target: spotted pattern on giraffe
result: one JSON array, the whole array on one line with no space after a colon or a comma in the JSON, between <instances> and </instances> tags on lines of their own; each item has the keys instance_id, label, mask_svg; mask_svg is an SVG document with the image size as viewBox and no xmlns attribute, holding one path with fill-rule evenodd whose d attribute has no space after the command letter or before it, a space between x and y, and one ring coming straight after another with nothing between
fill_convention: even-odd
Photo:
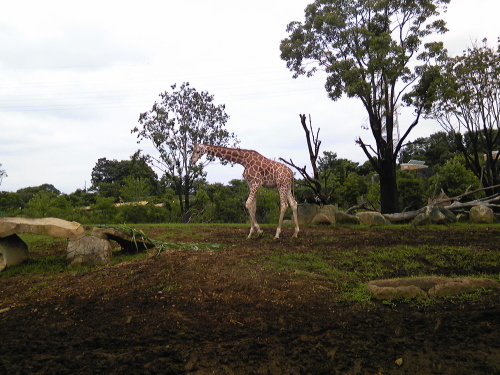
<instances>
[{"instance_id":1,"label":"spotted pattern on giraffe","mask_svg":"<svg viewBox=\"0 0 500 375\"><path fill-rule=\"evenodd\" d=\"M194 164L205 154L211 155L222 159L242 165L244 168L243 176L249 187L249 196L246 202L246 207L250 213L251 226L248 238L252 238L253 232L260 236L263 232L260 228L256 220L256 202L257 192L261 186L268 188L277 188L280 196L280 215L275 238L279 238L281 230L284 214L288 206L292 207L293 219L295 226L293 237L297 237L299 231L299 227L297 215L297 204L292 193L293 179L293 171L285 165L267 158L253 150L238 149L219 146L200 144L195 144L191 158L191 163Z\"/></svg>"}]
</instances>

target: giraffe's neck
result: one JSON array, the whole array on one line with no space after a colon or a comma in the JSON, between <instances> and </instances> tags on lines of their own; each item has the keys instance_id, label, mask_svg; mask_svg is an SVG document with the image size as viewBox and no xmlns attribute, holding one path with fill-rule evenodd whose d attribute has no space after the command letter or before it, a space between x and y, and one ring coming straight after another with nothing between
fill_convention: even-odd
<instances>
[{"instance_id":1,"label":"giraffe's neck","mask_svg":"<svg viewBox=\"0 0 500 375\"><path fill-rule=\"evenodd\" d=\"M245 166L248 164L249 156L254 151L240 149L230 148L218 146L208 145L203 145L207 153L216 157Z\"/></svg>"}]
</instances>

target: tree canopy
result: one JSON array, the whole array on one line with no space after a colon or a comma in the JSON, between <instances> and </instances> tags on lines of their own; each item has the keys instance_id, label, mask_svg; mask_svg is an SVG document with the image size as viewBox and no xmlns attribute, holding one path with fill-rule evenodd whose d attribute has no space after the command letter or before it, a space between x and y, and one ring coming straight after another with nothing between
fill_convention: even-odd
<instances>
[{"instance_id":1,"label":"tree canopy","mask_svg":"<svg viewBox=\"0 0 500 375\"><path fill-rule=\"evenodd\" d=\"M225 111L225 106L214 104L214 96L205 91L199 92L187 83L182 83L178 89L176 84L171 86L172 91L161 93L159 102L155 102L151 110L140 114L139 121L140 127L133 128L131 133L137 133L138 143L145 139L152 142L159 155L150 157L150 161L163 172L166 180L176 192L180 203L182 212L187 213L190 208L190 195L194 182L198 179L204 177L203 165L190 165L190 156L194 143L204 143L221 146L235 146L238 142L236 136L225 129L225 125L229 118Z\"/></svg>"},{"instance_id":2,"label":"tree canopy","mask_svg":"<svg viewBox=\"0 0 500 375\"><path fill-rule=\"evenodd\" d=\"M435 33L446 32L444 21L436 19L442 7L448 4L449 0L414 1L402 0L317 0L305 9L305 23L291 22L288 26L289 37L281 41L281 58L287 62L287 67L294 72L294 77L301 75L310 76L322 69L327 75L325 87L331 99L338 100L343 94L360 99L367 111L370 129L375 141L374 147L368 144L359 137L357 141L380 176L382 213L398 211L398 191L396 181L396 159L403 142L413 128L417 125L422 112L433 98L434 71L431 66L434 60L442 57L445 51L441 42L426 43L422 51L423 38ZM400 139L396 139L397 109L404 95L408 104L415 106L416 116ZM411 68L417 58L422 61L421 65Z\"/></svg>"},{"instance_id":3,"label":"tree canopy","mask_svg":"<svg viewBox=\"0 0 500 375\"><path fill-rule=\"evenodd\" d=\"M158 184L157 175L147 163L147 158L138 151L128 160L109 160L105 157L98 160L92 171L91 177L92 185L91 190L98 192L102 197L118 197L122 195L122 189L130 179L139 179L144 183L148 185L148 189L155 193L158 188Z\"/></svg>"},{"instance_id":4,"label":"tree canopy","mask_svg":"<svg viewBox=\"0 0 500 375\"><path fill-rule=\"evenodd\" d=\"M441 64L439 89L436 95L437 100L427 111L428 116L437 120L442 127L454 140L458 149L462 154L468 167L480 179L486 188L500 184L500 123L500 50L487 46L487 40L483 40L482 44L467 49L462 55L450 58Z\"/></svg>"}]
</instances>

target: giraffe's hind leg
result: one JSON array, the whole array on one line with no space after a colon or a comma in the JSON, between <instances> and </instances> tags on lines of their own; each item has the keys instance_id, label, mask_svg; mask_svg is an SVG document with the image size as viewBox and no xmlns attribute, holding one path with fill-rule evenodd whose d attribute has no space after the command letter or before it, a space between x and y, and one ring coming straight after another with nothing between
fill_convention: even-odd
<instances>
[{"instance_id":1,"label":"giraffe's hind leg","mask_svg":"<svg viewBox=\"0 0 500 375\"><path fill-rule=\"evenodd\" d=\"M278 239L279 238L281 231L282 224L285 212L288 207L288 202L287 195L286 191L279 190L280 198L280 213L278 225L274 239Z\"/></svg>"},{"instance_id":2,"label":"giraffe's hind leg","mask_svg":"<svg viewBox=\"0 0 500 375\"><path fill-rule=\"evenodd\" d=\"M291 207L292 208L293 218L294 223L295 227L294 233L292 237L297 237L299 232L298 214L297 211L297 203L291 192L289 192L288 195L288 200Z\"/></svg>"}]
</instances>

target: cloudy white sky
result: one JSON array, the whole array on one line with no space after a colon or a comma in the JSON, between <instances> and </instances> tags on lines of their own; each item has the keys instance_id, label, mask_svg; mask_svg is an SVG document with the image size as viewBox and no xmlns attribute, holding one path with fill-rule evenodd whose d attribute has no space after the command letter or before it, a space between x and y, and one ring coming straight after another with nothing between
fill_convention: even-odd
<instances>
[{"instance_id":1,"label":"cloudy white sky","mask_svg":"<svg viewBox=\"0 0 500 375\"><path fill-rule=\"evenodd\" d=\"M0 14L0 163L8 175L1 183L0 190L9 191L49 183L66 194L90 186L91 171L100 157L126 161L139 147L146 153L155 153L148 143L137 144L131 129L136 126L139 114L150 109L160 93L175 83L190 82L191 86L214 95L216 104L225 104L230 119L226 127L241 140L240 147L256 150L270 158L292 158L297 164L306 165L308 158L303 131L300 125L299 113L311 114L314 127L320 127L321 150L335 152L338 156L362 163L367 159L354 141L360 134L369 144L370 134L361 128L367 117L356 99L343 99L334 103L326 97L323 77L293 79L280 57L279 44L287 35L286 26L291 20L303 21L305 7L313 0L261 0L242 2L232 0L148 1L32 1L17 0L3 5ZM498 0L452 0L448 10L443 16L451 30L440 38L452 54L460 54L462 50L485 37L494 45L500 33L498 18L500 7ZM224 182L241 177L242 167L216 165L207 168L209 182ZM425 123L416 128L410 140L440 130L431 123ZM404 113L400 125L405 130Z\"/></svg>"}]
</instances>

